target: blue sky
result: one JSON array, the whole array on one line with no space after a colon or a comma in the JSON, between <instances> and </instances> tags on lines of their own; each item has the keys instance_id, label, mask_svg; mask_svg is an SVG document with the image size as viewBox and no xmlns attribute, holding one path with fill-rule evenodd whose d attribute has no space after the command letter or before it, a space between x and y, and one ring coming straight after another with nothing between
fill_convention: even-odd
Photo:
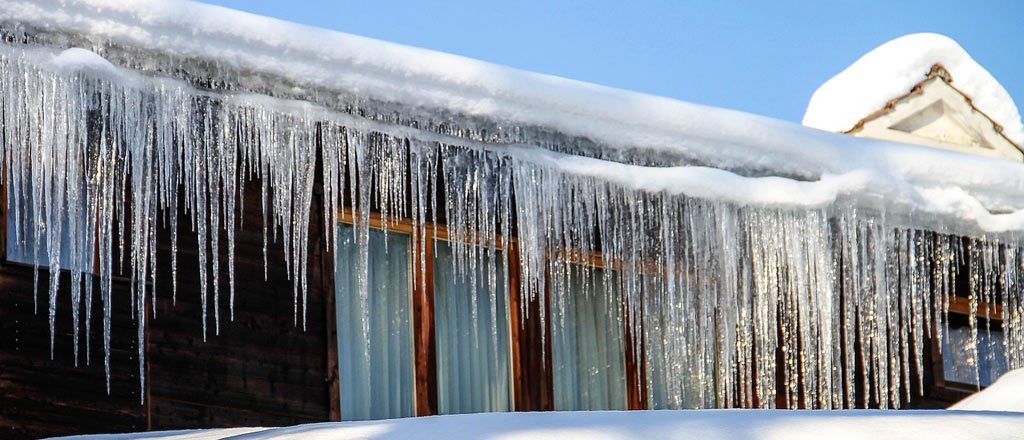
<instances>
[{"instance_id":1,"label":"blue sky","mask_svg":"<svg viewBox=\"0 0 1024 440\"><path fill-rule=\"evenodd\" d=\"M951 36L998 79L1021 107L1024 101L1024 1L1006 0L859 1L841 2L782 0L764 1L688 1L524 0L496 2L461 0L434 1L207 0L212 3L297 22L400 43L468 56L504 65L705 104L742 110L798 122L814 89L878 44L908 33L928 31Z\"/></svg>"}]
</instances>

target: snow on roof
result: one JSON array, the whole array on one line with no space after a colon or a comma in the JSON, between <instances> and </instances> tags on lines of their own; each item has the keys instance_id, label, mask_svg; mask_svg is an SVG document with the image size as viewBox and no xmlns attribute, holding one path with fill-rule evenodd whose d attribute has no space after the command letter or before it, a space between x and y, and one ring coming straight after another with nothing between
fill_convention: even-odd
<instances>
[{"instance_id":1,"label":"snow on roof","mask_svg":"<svg viewBox=\"0 0 1024 440\"><path fill-rule=\"evenodd\" d=\"M179 0L0 0L0 26L78 35L94 46L85 48L103 53L109 47L128 47L170 57L205 60L241 71L271 75L299 86L351 92L367 98L488 118L502 125L533 124L597 142L602 148L692 158L717 170L684 165L667 168L638 167L589 158L540 157L533 148L533 160L555 160L558 166L576 174L598 174L640 189L677 191L697 196L722 196L739 203L807 206L829 203L837 197L857 197L869 205L901 206L906 213L925 212L932 217L958 220L970 227L992 232L1024 229L1024 165L923 147L835 134L776 119L533 73L457 56L291 23L211 5ZM743 192L728 189L739 178ZM708 174L721 175L725 180L708 179Z\"/></svg>"},{"instance_id":2,"label":"snow on roof","mask_svg":"<svg viewBox=\"0 0 1024 440\"><path fill-rule=\"evenodd\" d=\"M891 100L910 92L913 87L925 79L934 64L940 64L951 74L954 86L971 98L973 105L1003 127L1003 134L1019 146L1024 145L1024 128L1019 111L1009 94L996 79L951 38L933 33L915 33L892 40L871 51L819 87L812 96L803 119L803 125L833 132L844 132L853 128L860 120L881 109Z\"/></svg>"},{"instance_id":3,"label":"snow on roof","mask_svg":"<svg viewBox=\"0 0 1024 440\"><path fill-rule=\"evenodd\" d=\"M953 405L949 409L980 411L1003 411L1024 412L1024 369L1016 369L1003 374L998 380L980 392L976 393Z\"/></svg>"},{"instance_id":4,"label":"snow on roof","mask_svg":"<svg viewBox=\"0 0 1024 440\"><path fill-rule=\"evenodd\" d=\"M333 440L358 439L403 439L444 440L477 439L530 440L538 439L583 440L671 439L730 440L734 439L767 440L870 439L875 440L941 438L1010 439L1024 431L1024 414L1002 413L975 413L935 410L916 411L852 410L817 411L795 410L656 410L652 411L610 411L489 413L382 420L377 421L321 423L251 431L211 430L146 433L143 438L170 440L203 440L211 438ZM137 438L138 434L74 437L83 440L114 440Z\"/></svg>"}]
</instances>

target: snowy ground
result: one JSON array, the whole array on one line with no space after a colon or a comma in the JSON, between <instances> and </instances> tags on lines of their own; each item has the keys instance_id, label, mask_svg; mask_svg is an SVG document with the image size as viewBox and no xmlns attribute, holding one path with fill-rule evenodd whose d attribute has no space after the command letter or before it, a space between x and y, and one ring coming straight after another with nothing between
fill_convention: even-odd
<instances>
[{"instance_id":1,"label":"snowy ground","mask_svg":"<svg viewBox=\"0 0 1024 440\"><path fill-rule=\"evenodd\" d=\"M68 437L85 440L159 439L165 440L258 439L396 439L451 440L462 439L527 440L556 438L560 440L688 439L701 440L731 439L735 440L868 439L874 440L938 438L987 439L1024 439L1024 368L1007 373L986 389L953 406L951 410L920 410L916 411L870 410L793 411L789 410L692 410L495 413L426 417L360 422L319 423L279 428L240 428Z\"/></svg>"},{"instance_id":2,"label":"snowy ground","mask_svg":"<svg viewBox=\"0 0 1024 440\"><path fill-rule=\"evenodd\" d=\"M188 440L229 438L234 439L445 439L557 439L561 440L664 439L736 440L773 439L869 439L873 440L939 438L1024 439L1024 414L1007 412L845 410L841 411L727 410L655 411L496 413L429 417L363 422L321 423L269 429L236 429L77 437L81 439L106 440L134 438Z\"/></svg>"},{"instance_id":3,"label":"snowy ground","mask_svg":"<svg viewBox=\"0 0 1024 440\"><path fill-rule=\"evenodd\" d=\"M1016 369L1004 374L994 383L983 391L970 396L954 405L949 409L960 410L989 411L1014 411L1024 413L1024 369Z\"/></svg>"}]
</instances>

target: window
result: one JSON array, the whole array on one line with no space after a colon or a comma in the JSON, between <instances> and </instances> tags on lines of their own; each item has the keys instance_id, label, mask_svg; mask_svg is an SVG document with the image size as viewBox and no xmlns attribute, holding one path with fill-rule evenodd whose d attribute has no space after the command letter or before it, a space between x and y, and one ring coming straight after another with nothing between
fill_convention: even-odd
<instances>
[{"instance_id":1,"label":"window","mask_svg":"<svg viewBox=\"0 0 1024 440\"><path fill-rule=\"evenodd\" d=\"M666 301L662 295L647 298L645 305L649 309L642 326L647 349L644 351L648 384L646 397L651 408L656 409L673 409L714 407L714 395L703 392L703 384L704 365L699 354L692 351L691 342L686 338L695 336L681 332L680 323L687 322L690 318L682 301Z\"/></svg>"},{"instance_id":2,"label":"window","mask_svg":"<svg viewBox=\"0 0 1024 440\"><path fill-rule=\"evenodd\" d=\"M88 272L92 267L93 256L92 251L93 224L88 219L85 203L84 184L80 194L82 203L77 210L77 222L72 226L71 218L76 213L66 207L55 212L35 212L31 187L23 187L19 197L8 188L8 203L6 215L6 257L8 261L31 265L52 266L49 254L48 235L59 226L60 237L59 262L62 269L76 267ZM73 259L72 245L78 245L81 257L77 264ZM73 237L82 237L81 242L75 243Z\"/></svg>"},{"instance_id":3,"label":"window","mask_svg":"<svg viewBox=\"0 0 1024 440\"><path fill-rule=\"evenodd\" d=\"M334 416L342 420L359 420L421 415L508 411L516 409L565 410L646 408L642 352L635 351L621 304L618 272L604 268L599 254L569 266L565 276L554 275L540 296L524 299L518 289L517 242L479 236L480 243L466 244L464 233L456 240L443 225L424 225L422 237L411 222L370 215L368 238L359 238L352 211L343 211L338 229L335 275L336 358L338 362L338 398L332 403ZM551 291L564 288L560 307L540 305L556 301ZM413 250L422 238L423 249ZM497 248L483 245L499 241Z\"/></svg>"},{"instance_id":4,"label":"window","mask_svg":"<svg viewBox=\"0 0 1024 440\"><path fill-rule=\"evenodd\" d=\"M988 386L1008 370L1008 366L1003 343L1004 335L999 321L992 319L987 321L983 318L978 322L976 331L977 343L976 352L966 315L953 311L950 315L948 331L942 333L942 369L944 381L960 384L983 387ZM979 307L979 313L984 308Z\"/></svg>"},{"instance_id":5,"label":"window","mask_svg":"<svg viewBox=\"0 0 1024 440\"><path fill-rule=\"evenodd\" d=\"M627 408L627 397L624 331L622 319L620 296L616 278L613 272L574 264L563 275L552 278L560 293L551 308L552 330L552 353L554 404L556 410L619 410Z\"/></svg>"},{"instance_id":6,"label":"window","mask_svg":"<svg viewBox=\"0 0 1024 440\"><path fill-rule=\"evenodd\" d=\"M361 420L415 416L415 389L411 310L412 283L410 276L410 238L407 234L370 229L367 246L368 256L359 255L355 227L343 224L338 226L336 254L336 310L341 419L346 420ZM367 263L366 280L359 280L360 266ZM366 283L365 296L360 295L360 282Z\"/></svg>"},{"instance_id":7,"label":"window","mask_svg":"<svg viewBox=\"0 0 1024 440\"><path fill-rule=\"evenodd\" d=\"M457 267L452 245L444 241L434 241L434 311L435 315L438 413L449 414L511 410L512 406L508 301L503 259L505 253L497 250L479 249L483 257L470 269L463 271Z\"/></svg>"}]
</instances>

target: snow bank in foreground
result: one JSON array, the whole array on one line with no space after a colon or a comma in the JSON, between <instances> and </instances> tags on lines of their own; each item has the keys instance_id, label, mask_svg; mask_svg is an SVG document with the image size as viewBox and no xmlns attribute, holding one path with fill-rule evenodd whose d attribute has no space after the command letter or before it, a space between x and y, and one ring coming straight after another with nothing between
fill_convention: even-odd
<instances>
[{"instance_id":1,"label":"snow bank in foreground","mask_svg":"<svg viewBox=\"0 0 1024 440\"><path fill-rule=\"evenodd\" d=\"M310 424L240 433L231 430L185 431L140 434L85 436L79 439L106 440L141 438L192 440L215 438L248 439L414 439L429 440L481 439L522 440L536 439L583 440L666 439L734 440L866 439L872 440L934 438L1019 439L1024 431L1024 414L945 411L889 411L867 410L823 411L738 410L691 410L683 411L558 412L495 413L413 418L377 421Z\"/></svg>"},{"instance_id":2,"label":"snow bank in foreground","mask_svg":"<svg viewBox=\"0 0 1024 440\"><path fill-rule=\"evenodd\" d=\"M848 131L862 118L884 107L888 101L910 92L912 87L924 79L934 64L942 64L952 76L953 85L969 96L975 106L1004 127L1004 134L1018 145L1024 144L1024 128L1019 111L1008 93L991 74L971 58L966 51L953 40L945 36L931 33L918 33L904 36L888 42L869 52L843 71L822 85L812 96L803 119L804 125L834 132Z\"/></svg>"},{"instance_id":3,"label":"snow bank in foreground","mask_svg":"<svg viewBox=\"0 0 1024 440\"><path fill-rule=\"evenodd\" d=\"M1024 369L1016 369L1006 373L994 383L981 392L974 394L952 406L950 409L961 410L986 411L1005 411L1024 412Z\"/></svg>"}]
</instances>

